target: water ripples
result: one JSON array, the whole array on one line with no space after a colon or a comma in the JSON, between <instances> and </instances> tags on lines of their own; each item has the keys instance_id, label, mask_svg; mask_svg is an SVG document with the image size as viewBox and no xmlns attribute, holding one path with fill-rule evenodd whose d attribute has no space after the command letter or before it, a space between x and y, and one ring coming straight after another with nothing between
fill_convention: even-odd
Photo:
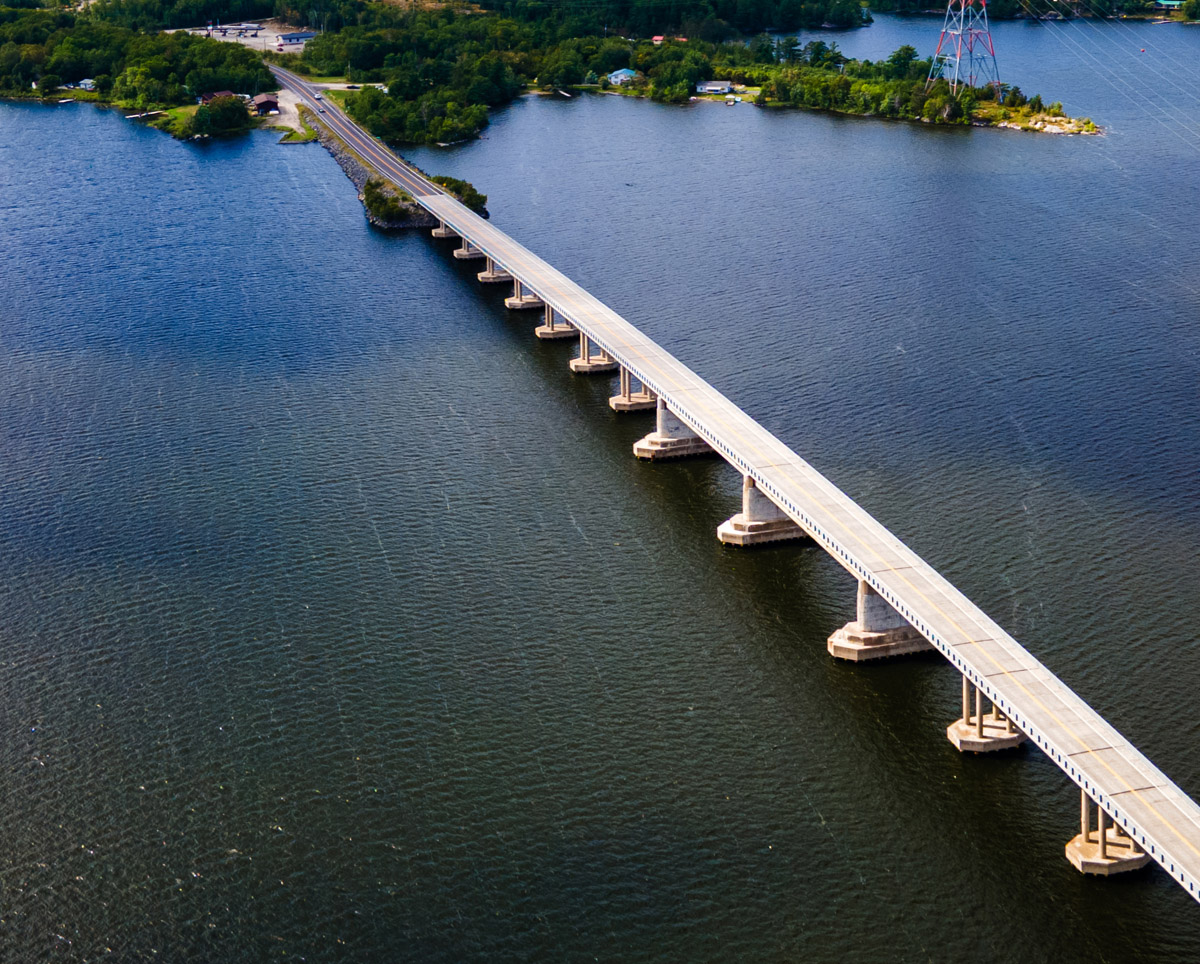
<instances>
[{"instance_id":1,"label":"water ripples","mask_svg":"<svg viewBox=\"0 0 1200 964\"><path fill-rule=\"evenodd\" d=\"M257 139L196 149L87 108L1 107L0 231L34 258L0 288L0 559L0 698L5 946L19 959L193 959L446 960L560 957L920 960L942 956L1148 960L1185 956L1200 938L1190 901L1161 876L1096 886L1060 858L1078 803L1055 769L1032 752L999 761L959 758L943 738L958 701L958 680L936 659L859 669L830 662L823 639L852 613L852 588L837 566L809 547L739 554L716 545L712 529L737 506L738 477L718 462L645 467L627 455L647 421L610 414L608 381L568 378L565 347L540 343L435 242L370 233L353 193L325 152ZM1185 788L1200 788L1200 767L1185 732L1165 726L1191 693L1197 435L1195 289L1162 251L1189 243L1187 184L1166 195L1145 168L1182 162L1157 129L1095 141L1005 136L696 105L683 111L613 98L529 99L501 113L486 142L416 157L423 167L470 178L491 196L496 220L663 342L866 505L1103 710ZM62 175L47 182L9 160L51 150Z\"/></svg>"}]
</instances>

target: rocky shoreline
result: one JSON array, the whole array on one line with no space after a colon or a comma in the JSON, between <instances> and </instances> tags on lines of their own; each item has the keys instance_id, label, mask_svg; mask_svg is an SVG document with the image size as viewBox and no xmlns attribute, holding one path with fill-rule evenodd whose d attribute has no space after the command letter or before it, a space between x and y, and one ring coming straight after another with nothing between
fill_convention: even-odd
<instances>
[{"instance_id":1,"label":"rocky shoreline","mask_svg":"<svg viewBox=\"0 0 1200 964\"><path fill-rule=\"evenodd\" d=\"M403 217L396 219L379 218L365 207L364 188L372 173L345 144L318 121L309 119L319 141L330 153L357 189L359 200L364 203L364 212L369 223L380 230L390 231L418 227L436 227L439 223L438 219L415 203L405 200L385 181L382 188L384 194L395 197L405 212Z\"/></svg>"}]
</instances>

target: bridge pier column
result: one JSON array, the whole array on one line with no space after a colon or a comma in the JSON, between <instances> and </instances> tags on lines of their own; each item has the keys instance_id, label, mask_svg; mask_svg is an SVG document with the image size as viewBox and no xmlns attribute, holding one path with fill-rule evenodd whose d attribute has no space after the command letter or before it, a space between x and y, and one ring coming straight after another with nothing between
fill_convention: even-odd
<instances>
[{"instance_id":1,"label":"bridge pier column","mask_svg":"<svg viewBox=\"0 0 1200 964\"><path fill-rule=\"evenodd\" d=\"M485 270L477 275L478 280L482 283L500 283L509 281L514 279L506 270L496 268L494 260L489 256L486 261L486 266Z\"/></svg>"},{"instance_id":2,"label":"bridge pier column","mask_svg":"<svg viewBox=\"0 0 1200 964\"><path fill-rule=\"evenodd\" d=\"M833 633L828 639L827 650L835 657L855 661L861 661L925 651L934 647L865 581L859 579L856 604L856 619Z\"/></svg>"},{"instance_id":3,"label":"bridge pier column","mask_svg":"<svg viewBox=\"0 0 1200 964\"><path fill-rule=\"evenodd\" d=\"M717 537L724 545L749 546L805 538L809 535L765 494L757 486L753 478L746 474L743 481L742 510L717 527Z\"/></svg>"},{"instance_id":4,"label":"bridge pier column","mask_svg":"<svg viewBox=\"0 0 1200 964\"><path fill-rule=\"evenodd\" d=\"M590 340L584 332L580 331L580 356L570 359L569 366L572 372L583 374L606 373L617 369L620 365L609 356L601 348L594 351Z\"/></svg>"},{"instance_id":5,"label":"bridge pier column","mask_svg":"<svg viewBox=\"0 0 1200 964\"><path fill-rule=\"evenodd\" d=\"M464 237L461 246L453 251L453 256L459 260L469 260L486 258L487 256L483 251L475 247Z\"/></svg>"},{"instance_id":6,"label":"bridge pier column","mask_svg":"<svg viewBox=\"0 0 1200 964\"><path fill-rule=\"evenodd\" d=\"M705 454L709 454L713 451L706 441L694 432L668 408L663 399L659 397L656 402L656 430L634 443L633 452L636 457L651 460L658 460Z\"/></svg>"},{"instance_id":7,"label":"bridge pier column","mask_svg":"<svg viewBox=\"0 0 1200 964\"><path fill-rule=\"evenodd\" d=\"M435 238L451 238L456 236L456 232L452 229L447 227L444 221L439 221L439 226L431 230L431 235Z\"/></svg>"},{"instance_id":8,"label":"bridge pier column","mask_svg":"<svg viewBox=\"0 0 1200 964\"><path fill-rule=\"evenodd\" d=\"M526 290L519 278L513 277L514 288L513 295L505 300L505 306L511 310L539 309L544 307L544 302L535 294Z\"/></svg>"},{"instance_id":9,"label":"bridge pier column","mask_svg":"<svg viewBox=\"0 0 1200 964\"><path fill-rule=\"evenodd\" d=\"M962 681L962 717L947 728L947 738L962 752L989 752L1016 747L1027 739L1026 735L1016 728L1011 719L993 703L990 714L985 715L982 692L969 681L964 674ZM971 699L974 690L974 713L971 712Z\"/></svg>"},{"instance_id":10,"label":"bridge pier column","mask_svg":"<svg viewBox=\"0 0 1200 964\"><path fill-rule=\"evenodd\" d=\"M551 340L573 337L577 334L577 329L563 319L556 323L556 311L549 305L545 305L544 324L535 328L535 334L538 339Z\"/></svg>"},{"instance_id":11,"label":"bridge pier column","mask_svg":"<svg viewBox=\"0 0 1200 964\"><path fill-rule=\"evenodd\" d=\"M643 385L635 392L632 387L633 380L631 372L622 366L620 370L620 386L618 395L610 397L609 404L612 409L617 412L629 412L646 410L656 408L657 397Z\"/></svg>"},{"instance_id":12,"label":"bridge pier column","mask_svg":"<svg viewBox=\"0 0 1200 964\"><path fill-rule=\"evenodd\" d=\"M1090 814L1092 803L1085 790L1081 789L1081 833L1066 844L1066 857L1081 873L1106 876L1141 868L1150 862L1150 855L1144 852L1135 841L1118 826L1110 825L1107 812L1097 805L1097 829L1092 833Z\"/></svg>"}]
</instances>

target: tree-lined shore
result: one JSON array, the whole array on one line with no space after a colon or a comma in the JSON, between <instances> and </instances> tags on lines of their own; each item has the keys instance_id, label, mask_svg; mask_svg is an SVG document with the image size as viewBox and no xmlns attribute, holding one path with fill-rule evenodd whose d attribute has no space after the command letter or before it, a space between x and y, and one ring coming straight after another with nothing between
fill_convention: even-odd
<instances>
[{"instance_id":1,"label":"tree-lined shore","mask_svg":"<svg viewBox=\"0 0 1200 964\"><path fill-rule=\"evenodd\" d=\"M927 86L930 62L908 46L877 62L848 59L831 43L815 41L802 46L793 37L745 36L739 30L774 22L806 23L831 8L788 0L729 5L681 0L674 4L490 2L468 8L411 8L361 0L336 0L306 13L278 0L270 8L296 22L318 16L332 27L308 42L301 55L264 52L183 32L164 33L159 29L218 15L209 0L100 0L78 11L38 8L36 0L8 0L25 6L0 6L0 94L57 97L60 88L90 79L90 91L70 94L141 111L176 109L161 125L179 136L218 134L250 127L245 108L228 100L192 109L200 95L223 90L252 95L277 86L262 58L278 61L305 76L339 77L363 88L345 97L346 112L372 132L396 145L455 142L477 136L488 124L489 112L531 89L604 89L616 70L629 74L622 90L671 104L689 101L698 82L718 77L750 87L759 106L804 108L943 124L985 124L1071 132L1095 131L1090 121L1065 119L1061 106L1028 97L1015 87L952 90L943 82ZM266 13L264 0L239 0L232 9L243 17ZM632 28L653 29L655 24L672 24L693 34L635 35Z\"/></svg>"}]
</instances>

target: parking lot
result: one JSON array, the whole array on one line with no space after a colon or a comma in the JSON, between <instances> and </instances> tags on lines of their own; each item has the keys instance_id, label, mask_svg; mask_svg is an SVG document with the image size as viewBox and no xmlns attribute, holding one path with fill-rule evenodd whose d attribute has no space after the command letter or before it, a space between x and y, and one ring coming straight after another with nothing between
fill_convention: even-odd
<instances>
[{"instance_id":1,"label":"parking lot","mask_svg":"<svg viewBox=\"0 0 1200 964\"><path fill-rule=\"evenodd\" d=\"M273 50L286 53L301 53L304 49L304 41L285 42L283 38L290 34L305 33L309 32L306 28L296 27L273 20L243 23L213 25L211 29L206 26L184 28L186 32L199 36L211 35L214 40L238 43L260 51Z\"/></svg>"}]
</instances>

